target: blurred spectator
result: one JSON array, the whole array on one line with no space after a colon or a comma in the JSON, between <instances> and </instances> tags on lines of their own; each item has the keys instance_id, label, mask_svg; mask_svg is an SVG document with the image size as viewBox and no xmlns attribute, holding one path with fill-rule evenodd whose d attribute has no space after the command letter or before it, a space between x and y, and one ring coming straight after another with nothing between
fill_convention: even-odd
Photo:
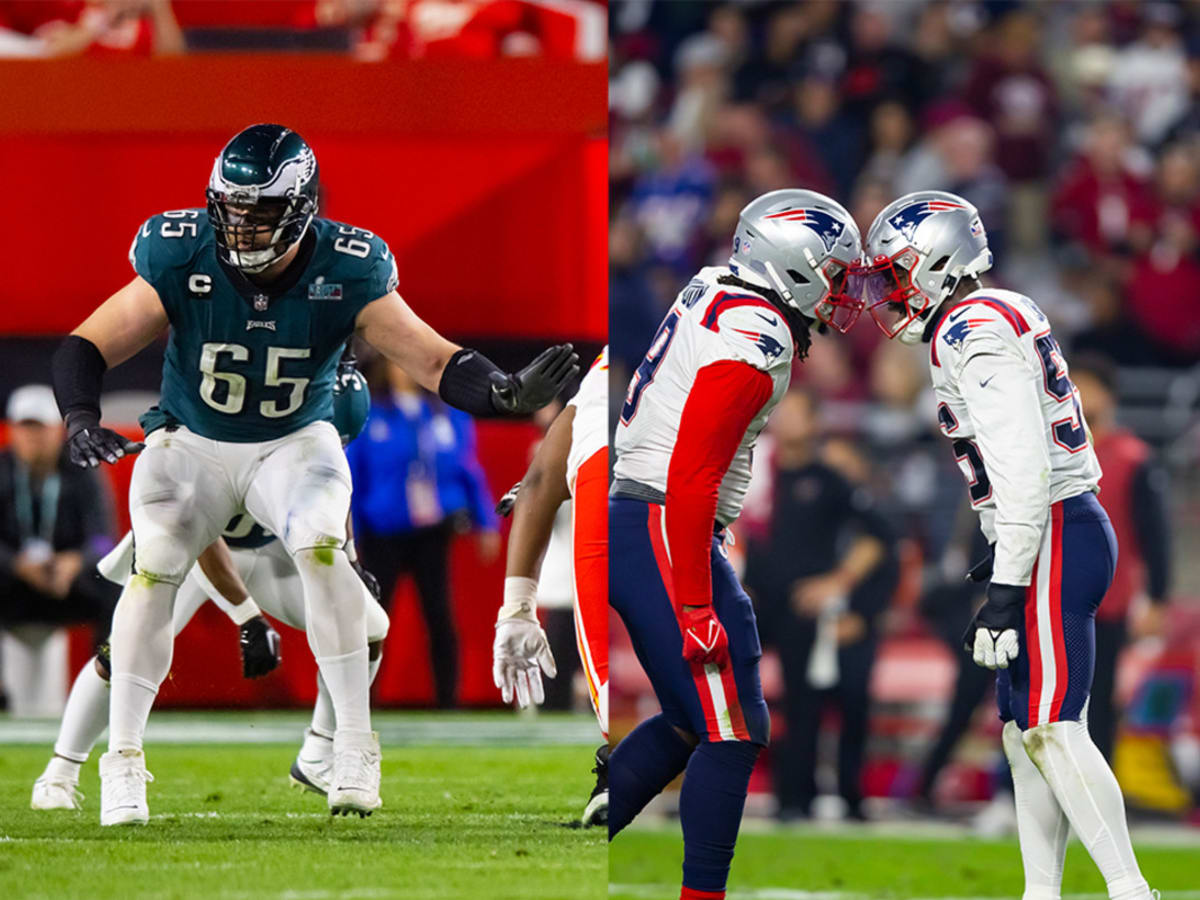
<instances>
[{"instance_id":1,"label":"blurred spectator","mask_svg":"<svg viewBox=\"0 0 1200 900\"><path fill-rule=\"evenodd\" d=\"M11 710L18 715L53 715L59 713L66 694L65 641L53 639L57 627L67 624L89 623L97 642L107 636L120 589L98 576L94 564L112 547L114 525L110 499L96 472L71 465L63 452L64 436L59 412L50 386L29 384L14 391L8 401L9 448L0 452L0 622L5 628L3 643L3 679Z\"/></svg>"},{"instance_id":2,"label":"blurred spectator","mask_svg":"<svg viewBox=\"0 0 1200 900\"><path fill-rule=\"evenodd\" d=\"M1164 360L1187 364L1200 361L1200 161L1197 157L1197 147L1180 144L1168 147L1160 158L1153 187L1131 214L1130 242L1137 254L1129 287L1129 310L1143 331L1165 349Z\"/></svg>"},{"instance_id":3,"label":"blurred spectator","mask_svg":"<svg viewBox=\"0 0 1200 900\"><path fill-rule=\"evenodd\" d=\"M1102 255L1126 250L1133 209L1145 202L1147 187L1143 174L1144 158L1131 143L1128 126L1122 118L1110 112L1096 118L1089 127L1083 152L1065 171L1054 194L1051 207L1053 224L1061 238L1078 242L1092 252Z\"/></svg>"},{"instance_id":4,"label":"blurred spectator","mask_svg":"<svg viewBox=\"0 0 1200 900\"><path fill-rule=\"evenodd\" d=\"M1119 553L1113 582L1096 615L1095 672L1088 710L1088 727L1096 745L1111 762L1118 717L1113 706L1117 661L1131 631L1135 637L1164 633L1164 610L1170 586L1171 531L1168 517L1167 476L1144 441L1116 423L1116 377L1112 366L1104 357L1079 355L1070 360L1070 375L1079 391L1084 414L1090 428L1092 442L1103 471L1100 499L1112 522L1118 541Z\"/></svg>"},{"instance_id":5,"label":"blurred spectator","mask_svg":"<svg viewBox=\"0 0 1200 900\"><path fill-rule=\"evenodd\" d=\"M42 45L40 54L49 57L65 57L85 54L96 56L119 54L146 56L162 56L182 53L185 49L184 38L169 0L35 0L35 2L8 2L0 6L0 26L31 36Z\"/></svg>"},{"instance_id":6,"label":"blurred spectator","mask_svg":"<svg viewBox=\"0 0 1200 900\"><path fill-rule=\"evenodd\" d=\"M456 531L476 530L481 560L486 564L497 558L500 542L493 500L476 455L474 425L469 415L447 406L413 382L399 366L380 360L386 378L371 380L379 389L362 435L346 448L355 487L352 504L355 540L364 565L379 581L384 607L389 610L400 573L411 573L421 602L429 636L437 706L447 708L455 706L458 674L457 644L450 604L447 554Z\"/></svg>"},{"instance_id":7,"label":"blurred spectator","mask_svg":"<svg viewBox=\"0 0 1200 900\"><path fill-rule=\"evenodd\" d=\"M850 15L850 36L847 59L842 88L847 110L863 119L875 104L887 98L900 97L910 106L924 101L917 59L904 47L907 42L896 39L893 17L904 12L899 4L870 0L855 5Z\"/></svg>"},{"instance_id":8,"label":"blurred spectator","mask_svg":"<svg viewBox=\"0 0 1200 900\"><path fill-rule=\"evenodd\" d=\"M879 209L891 202L891 185L909 162L908 157L913 143L914 127L911 115L907 107L896 101L884 101L874 108L870 117L869 135L870 153L861 169L861 178L885 185L888 196ZM867 227L873 219L873 215L866 221Z\"/></svg>"},{"instance_id":9,"label":"blurred spectator","mask_svg":"<svg viewBox=\"0 0 1200 900\"><path fill-rule=\"evenodd\" d=\"M713 196L714 180L711 168L703 158L688 152L676 135L664 127L657 134L657 166L637 179L629 201L632 215L642 230L652 261L670 266L682 275L688 275L695 264L688 252L691 246L692 226L706 215Z\"/></svg>"},{"instance_id":10,"label":"blurred spectator","mask_svg":"<svg viewBox=\"0 0 1200 900\"><path fill-rule=\"evenodd\" d=\"M823 705L834 699L843 720L839 742L838 789L852 818L863 819L860 778L869 709L868 689L876 645L875 620L889 599L896 575L889 530L876 511L865 488L855 486L821 459L816 402L808 392L791 391L780 403L770 424L775 443L773 501L766 536L748 549L746 583L757 598L761 634L777 648L784 669L786 734L775 757L774 772L781 817L809 816L816 793L817 741Z\"/></svg>"},{"instance_id":11,"label":"blurred spectator","mask_svg":"<svg viewBox=\"0 0 1200 900\"><path fill-rule=\"evenodd\" d=\"M629 217L613 217L609 224L609 338L613 369L620 367L630 374L640 362L666 310L658 308L648 282L647 267L641 233L637 225Z\"/></svg>"},{"instance_id":12,"label":"blurred spectator","mask_svg":"<svg viewBox=\"0 0 1200 900\"><path fill-rule=\"evenodd\" d=\"M965 99L978 116L992 126L996 135L995 160L1010 181L1024 182L1046 175L1055 136L1054 126L1057 116L1057 100L1054 86L1037 57L1040 24L1036 13L1028 8L1019 8L1007 14L996 26L994 49L978 60L965 88Z\"/></svg>"},{"instance_id":13,"label":"blurred spectator","mask_svg":"<svg viewBox=\"0 0 1200 900\"><path fill-rule=\"evenodd\" d=\"M1139 140L1152 147L1160 143L1174 124L1186 113L1189 94L1187 62L1178 28L1182 23L1183 13L1177 4L1165 2L1148 2L1141 5L1144 21L1139 39L1119 50L1108 73L1108 87L1114 103L1133 125L1134 132Z\"/></svg>"}]
</instances>

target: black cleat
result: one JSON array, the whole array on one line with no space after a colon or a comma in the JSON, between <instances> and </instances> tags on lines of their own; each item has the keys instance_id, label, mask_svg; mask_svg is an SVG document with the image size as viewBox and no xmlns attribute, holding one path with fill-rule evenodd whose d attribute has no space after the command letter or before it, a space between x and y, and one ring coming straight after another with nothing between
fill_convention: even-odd
<instances>
[{"instance_id":1,"label":"black cleat","mask_svg":"<svg viewBox=\"0 0 1200 900\"><path fill-rule=\"evenodd\" d=\"M599 746L595 754L595 766L592 770L596 775L596 784L591 794L581 819L581 824L586 827L608 824L608 775L607 771L610 752L609 744Z\"/></svg>"}]
</instances>

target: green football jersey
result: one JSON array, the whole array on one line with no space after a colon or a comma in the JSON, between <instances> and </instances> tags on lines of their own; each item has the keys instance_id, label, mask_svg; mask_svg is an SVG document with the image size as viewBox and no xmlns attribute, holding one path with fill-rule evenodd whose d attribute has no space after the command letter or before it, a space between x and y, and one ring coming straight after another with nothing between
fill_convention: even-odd
<instances>
[{"instance_id":1,"label":"green football jersey","mask_svg":"<svg viewBox=\"0 0 1200 900\"><path fill-rule=\"evenodd\" d=\"M207 438L233 442L259 442L279 438L315 421L333 419L333 390L338 360L362 307L396 289L396 262L385 242L368 231L315 217L294 263L277 283L259 287L217 259L212 230L203 209L169 211L148 219L139 231L129 253L135 271L155 288L171 322L159 404L141 418L146 433L174 421Z\"/></svg>"}]
</instances>

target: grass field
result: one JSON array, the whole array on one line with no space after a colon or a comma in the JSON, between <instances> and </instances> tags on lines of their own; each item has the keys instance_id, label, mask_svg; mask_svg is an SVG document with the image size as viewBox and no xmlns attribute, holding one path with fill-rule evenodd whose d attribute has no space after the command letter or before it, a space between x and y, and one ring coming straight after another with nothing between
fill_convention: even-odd
<instances>
[{"instance_id":1,"label":"grass field","mask_svg":"<svg viewBox=\"0 0 1200 900\"><path fill-rule=\"evenodd\" d=\"M849 900L853 898L1020 898L1024 886L1016 841L986 841L951 837L905 838L897 831L827 833L811 826L767 831L750 829L740 836L729 883L728 900ZM610 847L610 900L656 900L677 897L683 846L676 823L652 829L634 829L620 835ZM1163 900L1200 900L1200 844L1184 846L1137 845L1139 863L1151 886L1161 891ZM1068 850L1062 896L1106 898L1103 882L1081 845L1073 843Z\"/></svg>"},{"instance_id":2,"label":"grass field","mask_svg":"<svg viewBox=\"0 0 1200 900\"><path fill-rule=\"evenodd\" d=\"M195 714L154 717L147 738L148 767L157 780L149 786L150 825L140 828L99 828L99 782L94 753L79 785L86 796L83 812L29 810L29 789L48 758L49 742L32 741L47 729L0 722L0 898L100 898L279 898L283 900L324 900L328 898L490 898L518 900L606 897L607 847L601 830L572 828L592 787L591 756L596 742L576 718L542 716L528 724L508 716L382 716L376 721L383 738L383 809L366 819L330 818L321 797L288 789L286 774L299 742L270 740L300 734L302 720L295 718ZM253 743L205 743L203 734L225 740L242 730ZM536 738L561 737L565 725L571 742L558 744Z\"/></svg>"}]
</instances>

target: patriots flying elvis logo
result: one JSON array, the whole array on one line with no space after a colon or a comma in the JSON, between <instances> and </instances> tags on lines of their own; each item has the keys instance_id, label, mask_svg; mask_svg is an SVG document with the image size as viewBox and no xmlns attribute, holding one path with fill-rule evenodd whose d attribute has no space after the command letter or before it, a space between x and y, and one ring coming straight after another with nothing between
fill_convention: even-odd
<instances>
[{"instance_id":1,"label":"patriots flying elvis logo","mask_svg":"<svg viewBox=\"0 0 1200 900\"><path fill-rule=\"evenodd\" d=\"M908 240L912 242L916 227L933 213L965 208L960 204L939 200L926 200L916 202L901 209L887 220L890 225L903 234Z\"/></svg>"},{"instance_id":2,"label":"patriots flying elvis logo","mask_svg":"<svg viewBox=\"0 0 1200 900\"><path fill-rule=\"evenodd\" d=\"M943 333L943 338L950 348L957 348L965 339L971 328L994 320L986 317L973 319L967 318L956 322Z\"/></svg>"},{"instance_id":3,"label":"patriots flying elvis logo","mask_svg":"<svg viewBox=\"0 0 1200 900\"><path fill-rule=\"evenodd\" d=\"M826 251L831 251L844 230L844 225L827 212L815 209L802 209L791 209L767 215L765 219L777 219L798 222L812 229L820 238Z\"/></svg>"},{"instance_id":4,"label":"patriots flying elvis logo","mask_svg":"<svg viewBox=\"0 0 1200 900\"><path fill-rule=\"evenodd\" d=\"M753 331L734 328L734 331L754 341L755 345L770 362L782 355L785 349L783 345L771 335Z\"/></svg>"}]
</instances>

